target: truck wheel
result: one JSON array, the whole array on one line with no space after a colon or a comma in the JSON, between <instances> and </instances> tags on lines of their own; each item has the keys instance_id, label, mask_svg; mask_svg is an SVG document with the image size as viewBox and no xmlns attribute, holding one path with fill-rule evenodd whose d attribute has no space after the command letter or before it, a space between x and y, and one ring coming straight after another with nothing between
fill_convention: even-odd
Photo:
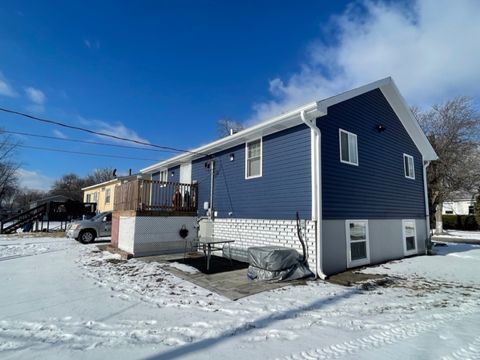
<instances>
[{"instance_id":1,"label":"truck wheel","mask_svg":"<svg viewBox=\"0 0 480 360\"><path fill-rule=\"evenodd\" d=\"M79 235L78 239L81 243L86 244L93 242L95 239L95 233L91 230L83 230Z\"/></svg>"}]
</instances>

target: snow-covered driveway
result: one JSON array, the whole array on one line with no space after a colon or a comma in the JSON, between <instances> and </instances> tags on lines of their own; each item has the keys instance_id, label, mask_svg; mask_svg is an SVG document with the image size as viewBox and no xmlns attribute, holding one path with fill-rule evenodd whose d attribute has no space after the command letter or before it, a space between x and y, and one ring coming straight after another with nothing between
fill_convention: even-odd
<instances>
[{"instance_id":1,"label":"snow-covered driveway","mask_svg":"<svg viewBox=\"0 0 480 360\"><path fill-rule=\"evenodd\" d=\"M160 264L131 260L124 263L108 253L99 252L94 245L86 246L65 238L18 238L13 240L0 237L0 359L128 359L150 358L155 359L244 359L294 358L305 359L407 359L480 359L480 247L473 245L453 245L439 249L440 255L433 257L418 257L386 264L366 271L395 276L394 281L380 286L345 287L321 282L311 282L305 286L288 287L246 298L233 302L182 280L165 271Z\"/></svg>"}]
</instances>

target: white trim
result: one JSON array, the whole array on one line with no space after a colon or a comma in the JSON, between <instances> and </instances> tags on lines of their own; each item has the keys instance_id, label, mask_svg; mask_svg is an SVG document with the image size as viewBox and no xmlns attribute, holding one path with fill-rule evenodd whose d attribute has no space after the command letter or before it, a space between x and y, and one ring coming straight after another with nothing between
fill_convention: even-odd
<instances>
[{"instance_id":1,"label":"white trim","mask_svg":"<svg viewBox=\"0 0 480 360\"><path fill-rule=\"evenodd\" d=\"M414 157L405 153L403 153L403 156L402 161L403 159L404 174L405 178L415 180L415 168ZM407 168L409 173L410 171L410 167L409 169L410 163L411 162L407 161L408 168L405 167L405 158L406 158L411 161L413 176L408 176L407 173Z\"/></svg>"},{"instance_id":2,"label":"white trim","mask_svg":"<svg viewBox=\"0 0 480 360\"><path fill-rule=\"evenodd\" d=\"M343 163L351 165L359 166L358 141L358 139L357 135L351 132L345 130L341 128L339 128L339 144L340 162ZM347 144L348 148L349 160L350 160L350 136L352 136L355 138L355 142L356 148L355 147L357 162L350 161L346 161L342 159L342 147L341 136L342 132L347 134Z\"/></svg>"},{"instance_id":3,"label":"white trim","mask_svg":"<svg viewBox=\"0 0 480 360\"><path fill-rule=\"evenodd\" d=\"M347 251L347 268L355 267L369 264L370 262L369 234L369 229L368 220L356 219L345 220L346 239ZM366 239L360 241L365 241L366 245L366 258L362 259L355 260L351 260L351 248L350 225L351 222L365 223L366 227ZM352 242L357 242L356 240Z\"/></svg>"},{"instance_id":4,"label":"white trim","mask_svg":"<svg viewBox=\"0 0 480 360\"><path fill-rule=\"evenodd\" d=\"M207 154L212 154L244 143L252 138L259 137L278 132L303 123L299 114L304 110L305 116L317 118L326 115L329 107L375 89L380 89L395 113L398 117L409 135L422 155L425 161L437 160L438 157L419 125L417 121L391 78L388 77L320 101L310 103L281 115L262 122L256 125L229 136L223 138L166 160L157 163L145 168L140 171L142 173L150 173L155 171L160 167L168 167L176 165L182 162L205 156Z\"/></svg>"},{"instance_id":5,"label":"white trim","mask_svg":"<svg viewBox=\"0 0 480 360\"><path fill-rule=\"evenodd\" d=\"M180 165L179 176L179 182L185 184L191 184L192 180L192 163L190 162L185 162Z\"/></svg>"},{"instance_id":6,"label":"white trim","mask_svg":"<svg viewBox=\"0 0 480 360\"><path fill-rule=\"evenodd\" d=\"M106 205L111 203L111 190L112 189L109 188L105 189L105 195L104 204ZM108 197L108 202L107 200Z\"/></svg>"},{"instance_id":7,"label":"white trim","mask_svg":"<svg viewBox=\"0 0 480 360\"><path fill-rule=\"evenodd\" d=\"M415 219L406 219L402 220L402 235L403 247L405 256L413 255L417 254L418 250L418 238L416 230L416 223ZM415 243L415 248L411 250L407 250L406 238L405 227L405 223L406 223L409 222L413 223L415 238L414 245Z\"/></svg>"},{"instance_id":8,"label":"white trim","mask_svg":"<svg viewBox=\"0 0 480 360\"><path fill-rule=\"evenodd\" d=\"M245 179L252 179L262 177L263 173L263 140L260 136L260 138L254 139L249 141L245 143ZM251 143L256 142L260 140L260 173L257 175L252 176L248 176L248 145Z\"/></svg>"}]
</instances>

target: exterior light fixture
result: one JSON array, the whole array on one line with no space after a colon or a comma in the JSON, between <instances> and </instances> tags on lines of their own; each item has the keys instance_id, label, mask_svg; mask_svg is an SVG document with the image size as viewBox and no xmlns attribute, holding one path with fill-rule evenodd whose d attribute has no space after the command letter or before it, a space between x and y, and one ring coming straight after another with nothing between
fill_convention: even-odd
<instances>
[{"instance_id":1,"label":"exterior light fixture","mask_svg":"<svg viewBox=\"0 0 480 360\"><path fill-rule=\"evenodd\" d=\"M382 124L378 124L376 127L377 131L380 133L384 132L386 129L384 125Z\"/></svg>"},{"instance_id":2,"label":"exterior light fixture","mask_svg":"<svg viewBox=\"0 0 480 360\"><path fill-rule=\"evenodd\" d=\"M233 153L232 152L229 156L230 161L234 161L235 157L235 154Z\"/></svg>"}]
</instances>

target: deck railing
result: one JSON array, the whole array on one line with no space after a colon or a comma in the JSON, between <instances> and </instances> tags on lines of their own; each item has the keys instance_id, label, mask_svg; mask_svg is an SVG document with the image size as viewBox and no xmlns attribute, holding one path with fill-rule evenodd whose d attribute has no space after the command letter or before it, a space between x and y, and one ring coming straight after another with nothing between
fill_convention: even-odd
<instances>
[{"instance_id":1,"label":"deck railing","mask_svg":"<svg viewBox=\"0 0 480 360\"><path fill-rule=\"evenodd\" d=\"M137 211L166 212L195 212L197 209L197 184L189 184L138 179L137 180L126 182L115 187L114 206L114 211L128 211L132 210Z\"/></svg>"}]
</instances>

